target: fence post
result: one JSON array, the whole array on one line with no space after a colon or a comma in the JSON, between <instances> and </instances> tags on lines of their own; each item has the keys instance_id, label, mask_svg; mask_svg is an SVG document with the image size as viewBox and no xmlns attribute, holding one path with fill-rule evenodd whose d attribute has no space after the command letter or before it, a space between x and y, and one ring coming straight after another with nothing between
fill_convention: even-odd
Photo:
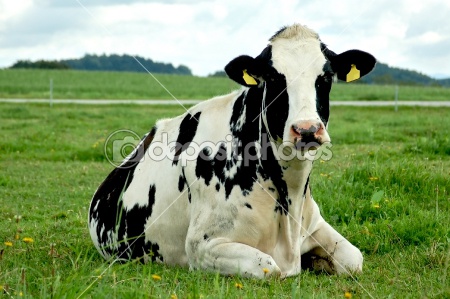
<instances>
[{"instance_id":1,"label":"fence post","mask_svg":"<svg viewBox=\"0 0 450 299\"><path fill-rule=\"evenodd\" d=\"M395 87L395 112L399 111L398 110L398 96L399 88L397 84Z\"/></svg>"}]
</instances>

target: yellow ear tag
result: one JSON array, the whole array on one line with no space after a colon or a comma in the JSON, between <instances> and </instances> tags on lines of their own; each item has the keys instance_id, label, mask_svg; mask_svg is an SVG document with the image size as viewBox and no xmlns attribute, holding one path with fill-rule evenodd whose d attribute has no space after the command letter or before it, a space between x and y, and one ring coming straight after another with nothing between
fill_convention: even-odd
<instances>
[{"instance_id":1,"label":"yellow ear tag","mask_svg":"<svg viewBox=\"0 0 450 299\"><path fill-rule=\"evenodd\" d=\"M243 72L243 78L246 84L251 85L257 85L257 83L255 79L248 74L246 69L244 69Z\"/></svg>"},{"instance_id":2,"label":"yellow ear tag","mask_svg":"<svg viewBox=\"0 0 450 299\"><path fill-rule=\"evenodd\" d=\"M346 82L349 82L354 81L360 78L360 72L353 63L351 66L351 70L349 72L346 77Z\"/></svg>"}]
</instances>

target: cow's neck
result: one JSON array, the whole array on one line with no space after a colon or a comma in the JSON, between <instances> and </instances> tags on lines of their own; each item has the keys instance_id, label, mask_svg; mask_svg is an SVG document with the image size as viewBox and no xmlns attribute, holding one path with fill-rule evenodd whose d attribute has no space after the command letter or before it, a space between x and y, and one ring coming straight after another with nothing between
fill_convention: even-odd
<instances>
[{"instance_id":1,"label":"cow's neck","mask_svg":"<svg viewBox=\"0 0 450 299\"><path fill-rule=\"evenodd\" d=\"M260 161L262 168L268 172L267 176L271 178L274 187L277 191L277 205L275 210L278 215L279 212L279 229L277 246L275 249L284 260L277 263L285 263L286 268L290 265L300 265L300 259L301 235L304 201L309 182L309 178L312 167L312 161L308 160L293 159L289 161L283 161L276 158L281 149L277 143L277 140L282 140L282 136L287 118L289 106L288 96L286 92L280 91L279 88L275 89L266 88L262 108L269 107L260 118L260 140L263 149L264 147L264 142L271 142L270 150L266 157ZM299 269L290 269L296 273ZM264 157L264 153L261 153L261 157Z\"/></svg>"},{"instance_id":2,"label":"cow's neck","mask_svg":"<svg viewBox=\"0 0 450 299\"><path fill-rule=\"evenodd\" d=\"M283 177L286 183L291 194L297 196L295 197L302 196L303 198L305 191L305 187L308 183L309 179L308 179L312 169L312 161L306 160L302 161L298 160L294 160L287 163L283 163L283 161L280 163L283 170Z\"/></svg>"},{"instance_id":3,"label":"cow's neck","mask_svg":"<svg viewBox=\"0 0 450 299\"><path fill-rule=\"evenodd\" d=\"M238 149L237 155L243 158L247 173L251 174L254 170L258 175L260 185L267 186L267 182L272 185L271 189L276 191L276 198L272 198L277 201L275 212L285 216L297 214L298 206L303 196L307 180L311 167L311 161L295 161L281 162L276 158L278 149L272 144L268 135L269 131L271 136L276 138L281 137L287 118L289 106L288 96L284 89L285 85L277 84L269 86L254 87L243 91L236 99L233 108L233 112L230 121L230 126L233 137L243 143ZM260 159L256 161L244 156L248 154L245 149L255 149ZM243 192L251 191L253 183L249 185L242 184ZM259 143L260 147L247 146L255 142ZM264 114L267 118L268 127L262 120ZM266 190L267 194L272 194L271 190ZM262 113L264 107L268 108ZM244 180L250 178L244 177Z\"/></svg>"},{"instance_id":4,"label":"cow's neck","mask_svg":"<svg viewBox=\"0 0 450 299\"><path fill-rule=\"evenodd\" d=\"M300 210L297 206L303 199L306 188L305 189L312 166L312 161L308 160L300 160L295 158L288 161L284 161L279 159L282 149L279 140L283 140L283 135L289 112L289 98L286 87L285 81L266 82L261 88L264 90L259 124L260 140L263 149L267 148L266 143L271 143L271 153L260 153L262 158L260 162L263 168L269 172L268 176L271 177L275 188L278 192L278 201L280 205L280 212L285 215L292 214L295 210Z\"/></svg>"},{"instance_id":5,"label":"cow's neck","mask_svg":"<svg viewBox=\"0 0 450 299\"><path fill-rule=\"evenodd\" d=\"M288 213L279 215L278 220L278 231L277 244L274 250L277 257L277 264L282 265L290 273L298 273L300 270L300 265L302 240L301 236L303 227L303 216L305 204L305 197L309 182L309 178L312 166L312 161L291 161L289 166L284 165L283 170L283 179L286 183L288 196Z\"/></svg>"}]
</instances>

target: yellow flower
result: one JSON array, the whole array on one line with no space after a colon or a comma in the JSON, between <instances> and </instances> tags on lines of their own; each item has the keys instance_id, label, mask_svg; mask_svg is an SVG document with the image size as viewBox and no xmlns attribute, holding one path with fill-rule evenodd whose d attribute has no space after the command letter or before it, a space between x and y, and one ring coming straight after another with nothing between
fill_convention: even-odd
<instances>
[{"instance_id":1,"label":"yellow flower","mask_svg":"<svg viewBox=\"0 0 450 299\"><path fill-rule=\"evenodd\" d=\"M178 299L177 295L176 294L172 294L170 298L173 299Z\"/></svg>"},{"instance_id":2,"label":"yellow flower","mask_svg":"<svg viewBox=\"0 0 450 299\"><path fill-rule=\"evenodd\" d=\"M20 239L20 235L17 233L16 233L14 238L16 239L14 240L19 240Z\"/></svg>"},{"instance_id":3,"label":"yellow flower","mask_svg":"<svg viewBox=\"0 0 450 299\"><path fill-rule=\"evenodd\" d=\"M270 270L266 268L261 269L263 270L264 274L266 274L270 272Z\"/></svg>"},{"instance_id":4,"label":"yellow flower","mask_svg":"<svg viewBox=\"0 0 450 299\"><path fill-rule=\"evenodd\" d=\"M240 283L235 283L235 287L239 289L242 289L243 287L244 286Z\"/></svg>"},{"instance_id":5,"label":"yellow flower","mask_svg":"<svg viewBox=\"0 0 450 299\"><path fill-rule=\"evenodd\" d=\"M376 208L380 208L380 205L378 204L374 204L373 207Z\"/></svg>"},{"instance_id":6,"label":"yellow flower","mask_svg":"<svg viewBox=\"0 0 450 299\"><path fill-rule=\"evenodd\" d=\"M24 237L23 240L25 243L33 243L34 241L32 238L28 237Z\"/></svg>"},{"instance_id":7,"label":"yellow flower","mask_svg":"<svg viewBox=\"0 0 450 299\"><path fill-rule=\"evenodd\" d=\"M4 245L7 246L12 247L13 245L13 243L9 241L4 242Z\"/></svg>"},{"instance_id":8,"label":"yellow flower","mask_svg":"<svg viewBox=\"0 0 450 299\"><path fill-rule=\"evenodd\" d=\"M371 181L376 181L380 179L377 177L369 177L370 182Z\"/></svg>"},{"instance_id":9,"label":"yellow flower","mask_svg":"<svg viewBox=\"0 0 450 299\"><path fill-rule=\"evenodd\" d=\"M155 274L153 274L152 277L154 280L161 280L161 277L159 275Z\"/></svg>"},{"instance_id":10,"label":"yellow flower","mask_svg":"<svg viewBox=\"0 0 450 299\"><path fill-rule=\"evenodd\" d=\"M350 292L346 291L344 295L344 297L348 299L352 298L352 294Z\"/></svg>"}]
</instances>

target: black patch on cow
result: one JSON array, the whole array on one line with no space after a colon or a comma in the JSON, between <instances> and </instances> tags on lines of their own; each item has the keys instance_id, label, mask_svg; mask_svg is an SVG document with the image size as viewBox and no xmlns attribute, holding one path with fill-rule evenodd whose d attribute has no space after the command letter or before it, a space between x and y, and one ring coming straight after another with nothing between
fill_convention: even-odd
<instances>
[{"instance_id":1,"label":"black patch on cow","mask_svg":"<svg viewBox=\"0 0 450 299\"><path fill-rule=\"evenodd\" d=\"M213 175L212 166L212 159L209 155L208 152L209 151L204 148L203 150L202 148L203 155L199 155L197 159L196 170L195 168L196 175L198 178L202 177L205 181L205 185L209 185Z\"/></svg>"},{"instance_id":2,"label":"black patch on cow","mask_svg":"<svg viewBox=\"0 0 450 299\"><path fill-rule=\"evenodd\" d=\"M245 203L244 206L250 209L252 209L252 207L249 203Z\"/></svg>"},{"instance_id":3,"label":"black patch on cow","mask_svg":"<svg viewBox=\"0 0 450 299\"><path fill-rule=\"evenodd\" d=\"M260 62L268 64L270 66L274 65L273 64L272 57L272 46L270 45L268 45L255 59ZM266 80L268 79L266 78L265 78Z\"/></svg>"},{"instance_id":4,"label":"black patch on cow","mask_svg":"<svg viewBox=\"0 0 450 299\"><path fill-rule=\"evenodd\" d=\"M274 188L277 192L277 202L275 208L275 212L281 212L279 213L287 215L289 210L290 199L288 197L288 190L287 185L283 178L283 171L278 161L276 160L270 145L267 140L267 144L262 143L262 147L267 147L268 149L266 152L266 159L262 159L258 172L260 173L264 180L268 180L272 182Z\"/></svg>"},{"instance_id":5,"label":"black patch on cow","mask_svg":"<svg viewBox=\"0 0 450 299\"><path fill-rule=\"evenodd\" d=\"M179 160L181 153L187 149L194 138L197 130L198 124L200 118L201 112L197 112L194 116L188 112L187 114L180 123L179 132L176 142L174 160L172 165L177 165Z\"/></svg>"},{"instance_id":6,"label":"black patch on cow","mask_svg":"<svg viewBox=\"0 0 450 299\"><path fill-rule=\"evenodd\" d=\"M154 205L155 201L155 196L156 190L155 185L150 185L148 196L148 205L152 207ZM148 213L148 216L152 215L151 214L151 210L149 215Z\"/></svg>"},{"instance_id":7,"label":"black patch on cow","mask_svg":"<svg viewBox=\"0 0 450 299\"><path fill-rule=\"evenodd\" d=\"M286 125L289 109L289 98L286 89L286 81L285 79L272 82L266 82L266 97L265 102L268 131L273 139L283 138L284 129ZM274 186L278 193L277 204L274 211L287 215L289 208L290 200L288 197L288 189L286 183L283 178L283 169L275 157L271 148L268 138L262 138L262 148L268 148L265 152L267 159L262 159L261 164L262 171L260 171L264 178L272 181ZM262 127L262 134L266 133L266 128ZM267 146L264 142L268 142Z\"/></svg>"},{"instance_id":8,"label":"black patch on cow","mask_svg":"<svg viewBox=\"0 0 450 299\"><path fill-rule=\"evenodd\" d=\"M230 127L235 131L239 130L242 126L238 127L238 122L241 117L244 113L245 108L245 104L246 92L242 92L239 97L235 100L232 111L232 115L230 121Z\"/></svg>"},{"instance_id":9,"label":"black patch on cow","mask_svg":"<svg viewBox=\"0 0 450 299\"><path fill-rule=\"evenodd\" d=\"M236 184L241 190L243 195L248 195L257 179L257 173L259 162L257 158L257 154L255 144L260 138L260 130L258 118L260 114L264 90L263 88L254 87L243 93L237 98L234 104L231 118L229 123L231 132L233 136L233 140L238 140L241 144L235 148L230 160L225 162L228 170L234 167L240 162L240 165L232 178L224 176L224 172L219 172L219 169L215 168L215 173L219 176L219 181L224 184L227 198ZM244 113L245 115L245 122L238 122Z\"/></svg>"},{"instance_id":10,"label":"black patch on cow","mask_svg":"<svg viewBox=\"0 0 450 299\"><path fill-rule=\"evenodd\" d=\"M331 70L330 62L327 61L324 66L323 69L324 74L317 77L315 82L316 96L316 108L319 115L325 126L329 120L330 108L330 103L329 96L331 89L334 74L332 68Z\"/></svg>"},{"instance_id":11,"label":"black patch on cow","mask_svg":"<svg viewBox=\"0 0 450 299\"><path fill-rule=\"evenodd\" d=\"M185 178L181 175L179 176L178 185L178 189L181 193L184 189L185 183Z\"/></svg>"},{"instance_id":12,"label":"black patch on cow","mask_svg":"<svg viewBox=\"0 0 450 299\"><path fill-rule=\"evenodd\" d=\"M209 241L209 236L206 234L204 234L203 238L205 241Z\"/></svg>"},{"instance_id":13,"label":"black patch on cow","mask_svg":"<svg viewBox=\"0 0 450 299\"><path fill-rule=\"evenodd\" d=\"M187 186L188 196L189 203L191 203L191 192L190 187L186 179L184 168L183 166L181 169L182 175L181 173L180 179L184 180L183 181L183 185L186 185ZM181 193L184 189L183 187L183 190L180 190ZM180 185L180 180L179 183Z\"/></svg>"},{"instance_id":14,"label":"black patch on cow","mask_svg":"<svg viewBox=\"0 0 450 299\"><path fill-rule=\"evenodd\" d=\"M328 61L330 61L334 58L333 57L337 56L337 54L328 48L326 44L322 42L321 41L320 46L321 50L324 55Z\"/></svg>"},{"instance_id":15,"label":"black patch on cow","mask_svg":"<svg viewBox=\"0 0 450 299\"><path fill-rule=\"evenodd\" d=\"M263 88L252 88L247 91L245 91L235 100L229 124L233 136L233 140L239 140L242 145L237 147L231 156L231 159L227 160L227 149L225 144L221 144L216 154L212 157L203 157L199 156L197 160L196 173L197 177L204 179L208 186L213 175L217 177L220 184L224 186L225 190L225 198L227 200L234 186L238 186L242 191L243 195L247 195L252 189L254 182L257 178L257 161L250 161L249 165L241 165L233 176L227 176L225 171L235 167L237 163L242 163L237 159L243 157L244 146L253 144L259 140L259 121L251 121L259 116L263 92ZM239 120L245 116L246 121L243 122Z\"/></svg>"},{"instance_id":16,"label":"black patch on cow","mask_svg":"<svg viewBox=\"0 0 450 299\"><path fill-rule=\"evenodd\" d=\"M221 177L224 175L224 172L227 161L227 152L225 143L221 143L217 152L215 156L214 157L213 165L214 171L215 174Z\"/></svg>"},{"instance_id":17,"label":"black patch on cow","mask_svg":"<svg viewBox=\"0 0 450 299\"><path fill-rule=\"evenodd\" d=\"M287 87L285 79L272 82L266 82L266 96L264 104L268 127L269 132L274 139L277 140L277 138L283 138L284 129L286 125L286 121L288 117L289 109L289 97L287 91Z\"/></svg>"},{"instance_id":18,"label":"black patch on cow","mask_svg":"<svg viewBox=\"0 0 450 299\"><path fill-rule=\"evenodd\" d=\"M119 258L125 258L132 259L141 257L151 249L145 241L145 226L147 219L151 216L153 207L155 200L156 187L154 185L150 185L148 196L148 201L147 205L143 206L136 205L128 211L123 211L122 217L125 219L125 223L119 229L119 238L123 237L126 232L127 239L120 241L119 252Z\"/></svg>"},{"instance_id":19,"label":"black patch on cow","mask_svg":"<svg viewBox=\"0 0 450 299\"><path fill-rule=\"evenodd\" d=\"M304 197L306 196L307 190L309 184L310 174L308 176L304 187L303 196Z\"/></svg>"},{"instance_id":20,"label":"black patch on cow","mask_svg":"<svg viewBox=\"0 0 450 299\"><path fill-rule=\"evenodd\" d=\"M165 261L164 260L163 256L159 253L159 246L157 243L153 243L149 241L145 244L146 251L145 253L149 256L152 262L154 262L158 260L161 262Z\"/></svg>"},{"instance_id":21,"label":"black patch on cow","mask_svg":"<svg viewBox=\"0 0 450 299\"><path fill-rule=\"evenodd\" d=\"M154 127L143 139L133 156L127 162L113 170L102 183L94 195L90 207L89 216L90 214L90 221L97 221L96 231L99 243L102 247L111 242L117 241L115 240L108 240L108 232L112 231L116 231L118 226L119 233L125 224L125 219L121 197L122 193L126 191L133 179L134 172L136 167L151 143L158 128ZM104 251L114 255L112 248L104 247ZM151 214L151 206L150 211Z\"/></svg>"},{"instance_id":22,"label":"black patch on cow","mask_svg":"<svg viewBox=\"0 0 450 299\"><path fill-rule=\"evenodd\" d=\"M283 170L274 156L265 126L260 127L260 114L262 110L264 90L266 88L267 101L272 105L267 109L268 123L271 133L282 136L289 109L287 93L282 91L287 87L284 79L266 83L261 87L254 87L242 92L237 98L234 103L229 124L233 139L240 142L240 146L234 146L231 158L227 159L227 149L225 144L221 144L217 153L213 156L200 155L197 160L196 173L197 177L205 180L206 185L209 185L213 176L217 177L220 183L225 189L225 200L229 197L234 187L239 187L244 196L248 195L252 190L255 183L258 179L258 173L266 181L272 182L272 188L277 191L278 196L275 211L287 214L289 207L289 201L286 183L283 179ZM234 166L237 170L230 176L226 175ZM257 150L256 143L260 143L262 150Z\"/></svg>"},{"instance_id":23,"label":"black patch on cow","mask_svg":"<svg viewBox=\"0 0 450 299\"><path fill-rule=\"evenodd\" d=\"M221 184L223 184L225 188L226 199L228 199L235 182L236 181L225 176L225 170L231 168L231 164L230 161L227 161L227 156L226 145L223 143L221 143L217 152L214 156L205 156L201 155L197 158L196 173L196 177L205 179L205 183L208 187L213 176L216 176ZM220 185L218 182L215 186L217 191L220 190Z\"/></svg>"}]
</instances>

